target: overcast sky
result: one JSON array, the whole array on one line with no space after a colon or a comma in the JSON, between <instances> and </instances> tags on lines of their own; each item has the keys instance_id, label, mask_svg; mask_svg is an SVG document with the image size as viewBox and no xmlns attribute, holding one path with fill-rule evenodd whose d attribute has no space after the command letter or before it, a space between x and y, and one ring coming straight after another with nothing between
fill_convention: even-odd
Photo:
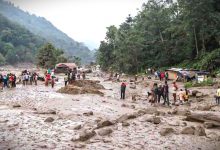
<instances>
[{"instance_id":1,"label":"overcast sky","mask_svg":"<svg viewBox=\"0 0 220 150\"><path fill-rule=\"evenodd\" d=\"M148 0L7 0L13 2L17 6L18 6L22 9L38 16L44 17L48 20L59 29L77 41L84 43L91 48L98 48L100 41L104 39L106 31L106 27L111 25L115 25L117 26L121 24L130 13L133 16L135 16L137 12L137 8L141 8L142 4Z\"/></svg>"}]
</instances>

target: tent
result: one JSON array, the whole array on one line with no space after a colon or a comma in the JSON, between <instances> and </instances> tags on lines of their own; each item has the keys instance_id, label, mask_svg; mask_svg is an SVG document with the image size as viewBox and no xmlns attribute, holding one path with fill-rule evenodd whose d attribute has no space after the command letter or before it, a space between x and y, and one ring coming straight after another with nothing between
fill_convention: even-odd
<instances>
[{"instance_id":1,"label":"tent","mask_svg":"<svg viewBox=\"0 0 220 150\"><path fill-rule=\"evenodd\" d=\"M68 73L69 69L70 70L72 71L77 69L77 65L74 63L60 63L56 65L55 68L55 73Z\"/></svg>"}]
</instances>

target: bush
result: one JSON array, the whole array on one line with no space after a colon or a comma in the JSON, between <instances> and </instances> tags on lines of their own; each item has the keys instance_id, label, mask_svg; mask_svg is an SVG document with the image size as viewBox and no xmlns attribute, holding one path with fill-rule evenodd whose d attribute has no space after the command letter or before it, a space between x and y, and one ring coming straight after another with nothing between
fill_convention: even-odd
<instances>
[{"instance_id":1,"label":"bush","mask_svg":"<svg viewBox=\"0 0 220 150\"><path fill-rule=\"evenodd\" d=\"M192 82L188 82L184 84L184 87L187 88L196 87L209 86L213 86L214 84L214 82L212 78L208 78L207 80L200 83Z\"/></svg>"}]
</instances>

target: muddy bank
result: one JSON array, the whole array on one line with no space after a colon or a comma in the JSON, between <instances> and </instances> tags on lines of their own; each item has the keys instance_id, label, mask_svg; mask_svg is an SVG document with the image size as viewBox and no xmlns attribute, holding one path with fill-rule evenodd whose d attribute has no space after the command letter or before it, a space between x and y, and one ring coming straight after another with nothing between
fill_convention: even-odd
<instances>
[{"instance_id":1,"label":"muddy bank","mask_svg":"<svg viewBox=\"0 0 220 150\"><path fill-rule=\"evenodd\" d=\"M126 100L120 100L120 83L109 81L105 82L100 78L95 78L88 76L92 81L82 84L81 80L77 86L69 85L69 87L81 88L88 84L92 83L93 87L93 80L99 80L94 82L104 86L107 90L103 90L103 87L95 87L99 90L104 93L104 97L97 94L83 94L77 93L76 95L60 93L55 92L58 90L64 88L63 76L60 77L61 80L55 84L55 88L45 87L42 82L37 86L31 86L23 87L20 85L15 89L6 89L0 93L0 149L59 149L132 149L136 150L145 149L179 149L187 150L191 149L212 150L218 150L220 146L220 130L215 118L200 117L203 121L194 121L194 113L207 114L213 114L216 116L220 116L219 106L214 105L213 97L214 90L205 88L201 89L197 89L204 95L200 97L190 97L191 102L190 105L184 104L185 105L167 107L159 104L153 107L148 103L146 96L148 89L145 85L145 81L137 84L135 89L128 87L126 93ZM137 95L133 100L132 95ZM211 106L206 108L207 104Z\"/></svg>"},{"instance_id":2,"label":"muddy bank","mask_svg":"<svg viewBox=\"0 0 220 150\"><path fill-rule=\"evenodd\" d=\"M72 81L70 85L69 83L66 87L63 87L57 91L60 93L71 94L75 95L76 94L96 94L102 96L104 96L104 92L103 94L100 90L103 90L104 88L104 86L100 84L99 85L100 81L86 80L75 80L77 81Z\"/></svg>"}]
</instances>

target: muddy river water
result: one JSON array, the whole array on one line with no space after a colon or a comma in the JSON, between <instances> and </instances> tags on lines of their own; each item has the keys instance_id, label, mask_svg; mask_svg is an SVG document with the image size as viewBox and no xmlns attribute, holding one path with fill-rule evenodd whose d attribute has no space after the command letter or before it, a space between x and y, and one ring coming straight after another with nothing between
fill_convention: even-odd
<instances>
[{"instance_id":1,"label":"muddy river water","mask_svg":"<svg viewBox=\"0 0 220 150\"><path fill-rule=\"evenodd\" d=\"M55 88L45 87L43 82L39 82L38 86L31 85L25 86L19 85L14 89L5 89L0 94L0 149L13 149L18 150L43 149L72 150L70 149L113 150L129 149L136 150L162 150L166 149L173 150L193 150L197 149L208 150L220 150L220 132L219 128L205 129L206 136L200 136L189 134L181 134L180 131L187 126L196 126L201 125L200 123L184 121L184 115L174 115L170 112L177 107L184 109L195 110L198 103L194 103L190 106L186 105L169 107L160 105L154 107L163 113L156 114L160 119L160 123L154 123L147 121L149 117L155 116L155 113L145 113L126 119L122 122L116 120L125 115L140 112L145 109L153 107L145 100L148 88L144 83L138 84L136 89L127 88L126 100L120 100L120 83L110 81L106 81L102 78L94 77L89 74L89 78L93 80L100 80L105 89L100 91L104 92L104 96L88 94L73 95L58 93L57 90L64 86L63 76L59 75L60 80L55 84ZM93 130L97 133L86 140L77 140L84 130ZM101 129L96 129L98 123L104 120L108 120L115 123L108 126L102 126ZM160 134L161 128L168 127L174 130L171 134L164 136ZM110 127L111 133L103 135L98 134L99 130L105 129ZM213 103L210 97L206 97L201 104ZM220 116L219 106L217 106L208 111L213 111ZM131 96L135 94L140 95L141 98L132 101ZM207 94L213 94L214 90L210 90L200 89L203 93L208 92ZM48 117L52 118L52 121L45 121Z\"/></svg>"}]
</instances>

